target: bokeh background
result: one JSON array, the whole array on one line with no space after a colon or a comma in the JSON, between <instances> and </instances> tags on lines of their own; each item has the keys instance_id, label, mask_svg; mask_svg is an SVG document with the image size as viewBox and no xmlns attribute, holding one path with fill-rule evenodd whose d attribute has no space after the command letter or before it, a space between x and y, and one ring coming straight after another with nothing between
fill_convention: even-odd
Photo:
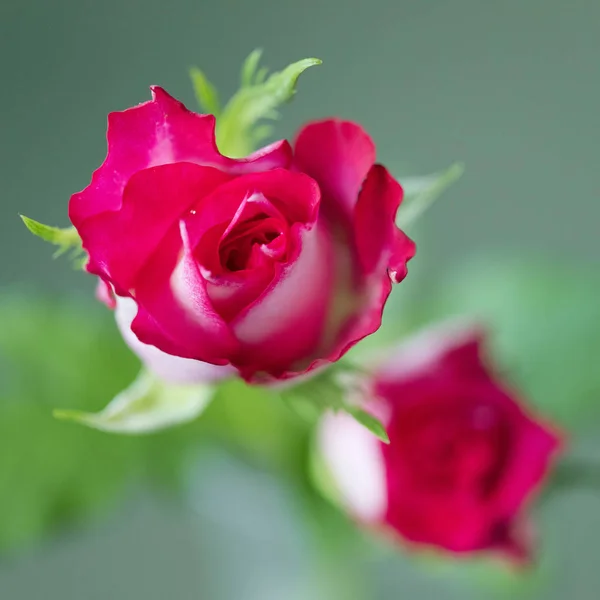
<instances>
[{"instance_id":1,"label":"bokeh background","mask_svg":"<svg viewBox=\"0 0 600 600\"><path fill-rule=\"evenodd\" d=\"M355 600L422 597L443 600L487 597L592 600L599 596L600 490L573 490L549 499L535 514L541 546L535 568L518 575L486 563L457 563L410 557L380 541L366 540L308 486L306 459L310 433L288 409L241 390L217 401L199 422L145 438L119 438L52 420L50 410L57 406L99 409L135 376L138 365L117 336L110 314L92 298L93 282L61 260L52 261L50 248L30 236L18 220L19 211L48 224L65 225L69 194L84 187L104 156L106 114L147 100L149 84L157 83L194 108L187 67L200 65L226 97L235 90L240 63L255 46L265 48L264 63L275 69L310 55L325 62L302 76L294 103L286 107L277 135L290 136L306 120L335 114L362 122L377 141L379 158L397 175L433 173L460 159L468 166L465 175L420 222L413 232L420 249L408 280L396 290L386 318L388 338L450 313L480 314L493 332L492 350L515 382L538 408L571 433L571 453L600 461L600 378L599 185L600 117L600 3L596 0L505 0L497 3L472 0L305 0L298 2L263 0L52 0L2 0L0 7L0 285L0 597L9 600L201 599L206 600Z\"/></svg>"}]
</instances>

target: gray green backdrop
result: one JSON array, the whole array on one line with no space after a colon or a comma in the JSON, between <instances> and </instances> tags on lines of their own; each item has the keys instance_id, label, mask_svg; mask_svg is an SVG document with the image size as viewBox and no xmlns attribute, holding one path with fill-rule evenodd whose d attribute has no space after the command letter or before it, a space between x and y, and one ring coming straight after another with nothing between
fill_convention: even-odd
<instances>
[{"instance_id":1,"label":"gray green backdrop","mask_svg":"<svg viewBox=\"0 0 600 600\"><path fill-rule=\"evenodd\" d=\"M70 194L84 187L104 156L106 114L149 99L149 84L160 84L191 107L195 104L186 68L198 63L226 96L235 89L240 62L255 46L264 48L264 63L275 69L302 57L317 56L325 63L303 75L295 101L286 108L277 134L288 137L306 120L335 114L363 122L378 144L378 158L398 174L426 174L461 159L468 166L465 176L427 215L417 231L421 249L413 265L415 281L431 281L467 258L490 252L540 256L550 261L598 265L600 206L600 2L596 0L295 0L102 0L0 0L0 290L19 287L68 295L93 289L91 280L69 269L64 261L51 261L48 247L28 235L18 220L19 211L48 224L67 225L66 208ZM8 600L171 600L318 600L320 592L311 589L310 550L296 521L288 489L263 475L259 487L248 481L249 471L228 456L215 455L194 484L194 510L132 490L126 506L119 505L118 514L72 530L0 563L0 598ZM592 600L599 596L600 501L597 495L582 493L562 497L544 512L550 542L566 548L554 588L532 598ZM488 590L479 592L409 563L388 558L363 564L372 584L372 598L487 598Z\"/></svg>"}]
</instances>

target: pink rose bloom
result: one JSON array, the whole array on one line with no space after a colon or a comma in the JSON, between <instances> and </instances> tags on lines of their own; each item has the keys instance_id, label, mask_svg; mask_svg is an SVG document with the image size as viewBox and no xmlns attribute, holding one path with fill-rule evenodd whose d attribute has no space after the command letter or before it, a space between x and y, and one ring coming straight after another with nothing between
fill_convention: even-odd
<instances>
[{"instance_id":1,"label":"pink rose bloom","mask_svg":"<svg viewBox=\"0 0 600 600\"><path fill-rule=\"evenodd\" d=\"M558 435L531 415L513 392L492 375L481 358L482 335L474 329L451 326L426 332L400 348L376 370L365 385L362 398L368 407L383 419L391 444L383 444L349 416L341 414L325 417L320 434L320 449L344 504L353 516L362 522L398 535L411 544L434 546L455 553L497 550L521 560L528 556L528 529L523 517L524 509L542 483L559 445Z\"/></svg>"},{"instance_id":2,"label":"pink rose bloom","mask_svg":"<svg viewBox=\"0 0 600 600\"><path fill-rule=\"evenodd\" d=\"M122 112L108 115L108 155L87 188L70 199L69 214L90 257L86 269L101 278L103 298L117 307L117 317L125 339L147 364L165 378L191 381L204 379L220 365L221 375L236 369L248 380L286 379L340 358L352 345L377 329L392 284L405 278L407 261L414 255L414 244L393 223L402 197L402 189L383 166L375 164L375 144L358 124L335 119L309 124L299 132L293 148L283 140L240 160L224 157L215 146L215 117L193 113L159 87L153 87L153 100Z\"/></svg>"}]
</instances>

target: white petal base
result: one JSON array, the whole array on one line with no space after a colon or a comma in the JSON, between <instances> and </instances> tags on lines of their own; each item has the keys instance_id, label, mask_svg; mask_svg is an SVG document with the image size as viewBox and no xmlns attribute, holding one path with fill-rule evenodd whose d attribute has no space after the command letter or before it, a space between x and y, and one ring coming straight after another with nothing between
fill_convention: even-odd
<instances>
[{"instance_id":1,"label":"white petal base","mask_svg":"<svg viewBox=\"0 0 600 600\"><path fill-rule=\"evenodd\" d=\"M229 366L218 366L190 359L174 356L163 352L157 348L140 341L131 330L131 324L137 313L137 305L132 298L117 297L116 301L115 318L119 329L126 343L150 371L164 381L180 384L186 384L215 382L235 374L236 370Z\"/></svg>"}]
</instances>

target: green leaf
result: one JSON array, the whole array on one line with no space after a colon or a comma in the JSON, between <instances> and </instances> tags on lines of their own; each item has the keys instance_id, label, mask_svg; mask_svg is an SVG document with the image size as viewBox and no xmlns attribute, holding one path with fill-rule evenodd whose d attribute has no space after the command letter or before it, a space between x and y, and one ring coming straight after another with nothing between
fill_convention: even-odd
<instances>
[{"instance_id":1,"label":"green leaf","mask_svg":"<svg viewBox=\"0 0 600 600\"><path fill-rule=\"evenodd\" d=\"M196 97L199 104L203 111L218 117L221 111L218 93L214 85L210 82L202 71L195 67L190 68L190 76Z\"/></svg>"},{"instance_id":2,"label":"green leaf","mask_svg":"<svg viewBox=\"0 0 600 600\"><path fill-rule=\"evenodd\" d=\"M362 409L350 407L346 408L347 412L355 418L355 420L365 427L383 442L389 445L389 437L382 423L375 417Z\"/></svg>"},{"instance_id":3,"label":"green leaf","mask_svg":"<svg viewBox=\"0 0 600 600\"><path fill-rule=\"evenodd\" d=\"M132 385L117 395L102 411L95 413L73 410L54 410L54 416L59 419L75 421L96 429L112 433L133 434L150 433L193 420L202 412L212 397L214 388L208 385L179 385L167 384L143 370Z\"/></svg>"},{"instance_id":4,"label":"green leaf","mask_svg":"<svg viewBox=\"0 0 600 600\"><path fill-rule=\"evenodd\" d=\"M242 87L228 102L217 122L217 142L221 151L232 157L242 157L251 153L264 139L270 131L256 127L260 120L278 118L278 108L293 97L299 76L309 67L321 64L320 59L310 58L296 62L279 72L275 73L266 78L267 72L264 68L257 69L261 55L261 51L254 51L245 61L242 71Z\"/></svg>"},{"instance_id":5,"label":"green leaf","mask_svg":"<svg viewBox=\"0 0 600 600\"><path fill-rule=\"evenodd\" d=\"M60 228L46 225L36 221L21 214L20 216L23 222L30 232L44 240L60 247L56 251L55 256L61 255L69 250L73 250L75 255L82 251L81 240L77 231L74 227Z\"/></svg>"},{"instance_id":6,"label":"green leaf","mask_svg":"<svg viewBox=\"0 0 600 600\"><path fill-rule=\"evenodd\" d=\"M405 229L412 225L445 191L461 177L464 172L464 164L456 163L442 172L420 177L408 177L401 180L404 191L404 199L398 213L397 222L400 228Z\"/></svg>"}]
</instances>

